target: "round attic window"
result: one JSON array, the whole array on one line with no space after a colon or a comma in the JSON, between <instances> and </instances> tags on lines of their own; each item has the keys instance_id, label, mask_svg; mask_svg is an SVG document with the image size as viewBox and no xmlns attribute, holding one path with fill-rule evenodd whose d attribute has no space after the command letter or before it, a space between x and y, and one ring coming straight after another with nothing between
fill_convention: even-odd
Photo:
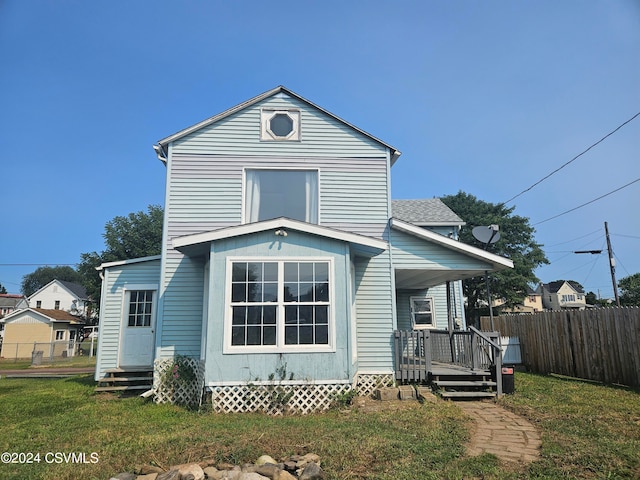
<instances>
[{"instance_id":1,"label":"round attic window","mask_svg":"<svg viewBox=\"0 0 640 480\"><path fill-rule=\"evenodd\" d=\"M272 134L276 137L284 138L288 136L293 132L294 128L293 121L290 116L285 113L276 113L269 121L269 129Z\"/></svg>"}]
</instances>

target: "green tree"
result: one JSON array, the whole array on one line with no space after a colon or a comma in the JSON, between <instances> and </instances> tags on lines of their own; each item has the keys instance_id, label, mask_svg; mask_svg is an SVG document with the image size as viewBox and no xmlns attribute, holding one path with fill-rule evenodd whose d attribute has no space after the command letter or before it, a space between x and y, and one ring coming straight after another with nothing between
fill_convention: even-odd
<instances>
[{"instance_id":1,"label":"green tree","mask_svg":"<svg viewBox=\"0 0 640 480\"><path fill-rule=\"evenodd\" d=\"M640 273L637 273L623 278L618 281L618 286L621 292L620 299L620 304L623 306L640 306Z\"/></svg>"},{"instance_id":2,"label":"green tree","mask_svg":"<svg viewBox=\"0 0 640 480\"><path fill-rule=\"evenodd\" d=\"M76 270L69 266L57 266L53 267L47 266L37 268L34 272L23 276L21 288L23 294L28 297L55 279L65 281L82 284L82 277Z\"/></svg>"},{"instance_id":3,"label":"green tree","mask_svg":"<svg viewBox=\"0 0 640 480\"><path fill-rule=\"evenodd\" d=\"M99 307L101 288L101 280L96 268L104 263L161 254L163 222L163 208L157 205L149 205L146 212L142 211L131 213L126 216L118 216L106 223L103 236L106 248L101 253L96 252L82 253L78 269L83 279L82 283L95 303L97 309Z\"/></svg>"},{"instance_id":4,"label":"green tree","mask_svg":"<svg viewBox=\"0 0 640 480\"><path fill-rule=\"evenodd\" d=\"M521 303L526 294L526 287L539 281L534 272L537 267L548 262L540 244L536 243L534 237L535 229L528 223L530 219L512 214L516 207L508 207L503 204L495 204L479 200L474 196L461 191L457 194L443 197L442 201L467 223L460 233L460 241L485 249L472 235L472 229L477 226L499 225L500 231L499 241L486 247L488 252L511 258L515 268L489 274L492 299L504 299L508 308ZM478 323L480 314L486 309L486 282L484 276L463 280L463 290L467 300L466 314L469 323Z\"/></svg>"},{"instance_id":5,"label":"green tree","mask_svg":"<svg viewBox=\"0 0 640 480\"><path fill-rule=\"evenodd\" d=\"M1 283L0 285L0 294L7 294L7 290L6 289Z\"/></svg>"}]
</instances>

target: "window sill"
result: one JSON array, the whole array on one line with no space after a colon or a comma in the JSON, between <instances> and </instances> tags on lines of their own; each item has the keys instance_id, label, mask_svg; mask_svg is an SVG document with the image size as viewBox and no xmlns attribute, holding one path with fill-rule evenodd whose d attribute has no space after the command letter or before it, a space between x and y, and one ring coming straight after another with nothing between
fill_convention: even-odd
<instances>
[{"instance_id":1,"label":"window sill","mask_svg":"<svg viewBox=\"0 0 640 480\"><path fill-rule=\"evenodd\" d=\"M303 345L305 346L287 347L267 347L259 346L251 347L241 346L239 347L223 346L223 355L246 354L285 354L328 353L335 353L336 349L332 346L328 345L317 346L313 345Z\"/></svg>"}]
</instances>

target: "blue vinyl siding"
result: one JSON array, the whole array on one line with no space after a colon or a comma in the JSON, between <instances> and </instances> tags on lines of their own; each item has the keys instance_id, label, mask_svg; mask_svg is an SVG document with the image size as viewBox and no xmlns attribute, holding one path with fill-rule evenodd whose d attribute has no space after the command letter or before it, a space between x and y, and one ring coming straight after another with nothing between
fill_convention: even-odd
<instances>
[{"instance_id":1,"label":"blue vinyl siding","mask_svg":"<svg viewBox=\"0 0 640 480\"><path fill-rule=\"evenodd\" d=\"M385 158L384 148L377 142L348 127L334 118L330 117L308 104L285 94L278 94L253 105L215 123L190 134L176 141L174 147L174 154L202 154L215 153L221 155L274 155L320 157L324 156L358 158L378 157ZM286 109L291 108L299 109L301 116L301 141L282 142L278 141L260 141L260 112L262 108Z\"/></svg>"},{"instance_id":2,"label":"blue vinyl siding","mask_svg":"<svg viewBox=\"0 0 640 480\"><path fill-rule=\"evenodd\" d=\"M252 381L256 379L267 380L270 374L274 374L277 367L286 364L288 372L292 372L295 380L321 381L326 380L350 381L354 372L350 363L350 309L348 293L349 260L348 247L344 242L318 237L290 230L284 241L269 231L215 242L212 248L210 305L207 323L206 358L206 383L210 385ZM301 353L279 353L223 354L226 301L227 257L247 259L283 258L298 259L332 257L334 265L332 295L332 308L336 338L335 352Z\"/></svg>"},{"instance_id":3,"label":"blue vinyl siding","mask_svg":"<svg viewBox=\"0 0 640 480\"><path fill-rule=\"evenodd\" d=\"M305 103L285 95L276 95L188 135L172 143L169 148L167 191L165 211L165 236L162 289L163 301L161 313L163 320L158 346L162 357L178 352L198 356L203 315L202 306L208 293L204 291L204 262L189 260L171 248L172 238L241 224L243 220L243 168L319 169L319 223L324 226L378 238L384 237L389 215L389 153L383 145ZM380 367L378 358L390 351L389 327L393 314L393 304L391 300L389 258L374 260L372 272L363 272L365 283L356 295L360 306L358 311L359 339L374 368ZM260 110L264 108L297 108L301 112L300 141L290 142L260 141ZM322 377L346 378L352 374L349 355L344 352L334 371L322 372ZM291 357L299 372L304 371L316 378L315 366L306 365L302 353ZM218 264L211 267L212 292L221 287ZM245 379L244 371L230 369L233 375L224 374L227 380ZM212 311L221 307L210 297ZM343 251L340 263L347 262L349 255ZM216 337L208 331L207 338L214 342ZM389 368L391 355L388 359L381 368ZM384 353L374 351L382 343ZM219 367L209 364L212 372L217 372ZM233 355L230 363L239 359L239 355ZM241 364L247 364L253 361L246 358ZM207 362L211 350L207 346ZM209 318L208 329L213 328Z\"/></svg>"},{"instance_id":4,"label":"blue vinyl siding","mask_svg":"<svg viewBox=\"0 0 640 480\"><path fill-rule=\"evenodd\" d=\"M159 285L160 275L160 259L107 268L104 272L103 290L99 326L99 340L95 378L96 380L104 376L106 370L118 367L118 358L120 346L121 324L123 309L123 289L128 285L139 285L148 284Z\"/></svg>"},{"instance_id":5,"label":"blue vinyl siding","mask_svg":"<svg viewBox=\"0 0 640 480\"><path fill-rule=\"evenodd\" d=\"M393 349L392 336L394 328L394 320L392 282L389 253L385 252L371 259L355 258L357 330L358 371L362 373L390 373L393 369Z\"/></svg>"},{"instance_id":6,"label":"blue vinyl siding","mask_svg":"<svg viewBox=\"0 0 640 480\"><path fill-rule=\"evenodd\" d=\"M406 233L393 230L391 230L391 238L394 268L414 268L439 270L450 269L460 269L458 270L471 269L482 270L487 269L491 270L492 266L489 263L478 260L459 252L450 249L415 237Z\"/></svg>"},{"instance_id":7,"label":"blue vinyl siding","mask_svg":"<svg viewBox=\"0 0 640 480\"><path fill-rule=\"evenodd\" d=\"M439 329L448 329L448 322L446 292L446 285L439 285L425 290L401 290L396 293L396 305L398 324L398 329L409 330L413 328L411 320L411 311L410 298L414 296L421 297L432 297L434 302L435 327ZM464 319L463 301L461 291L461 281L452 282L452 287L456 301L452 306L454 318Z\"/></svg>"}]
</instances>

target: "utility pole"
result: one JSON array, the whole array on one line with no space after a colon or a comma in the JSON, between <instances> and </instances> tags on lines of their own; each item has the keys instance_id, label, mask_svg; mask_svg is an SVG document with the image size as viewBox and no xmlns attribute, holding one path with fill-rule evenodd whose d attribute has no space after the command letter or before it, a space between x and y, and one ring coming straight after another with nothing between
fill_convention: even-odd
<instances>
[{"instance_id":1,"label":"utility pole","mask_svg":"<svg viewBox=\"0 0 640 480\"><path fill-rule=\"evenodd\" d=\"M614 294L616 305L620 308L620 303L616 280L615 275L615 261L612 250L608 228L608 223L605 221L604 223L606 236L607 246L609 258L609 263Z\"/></svg>"}]
</instances>

